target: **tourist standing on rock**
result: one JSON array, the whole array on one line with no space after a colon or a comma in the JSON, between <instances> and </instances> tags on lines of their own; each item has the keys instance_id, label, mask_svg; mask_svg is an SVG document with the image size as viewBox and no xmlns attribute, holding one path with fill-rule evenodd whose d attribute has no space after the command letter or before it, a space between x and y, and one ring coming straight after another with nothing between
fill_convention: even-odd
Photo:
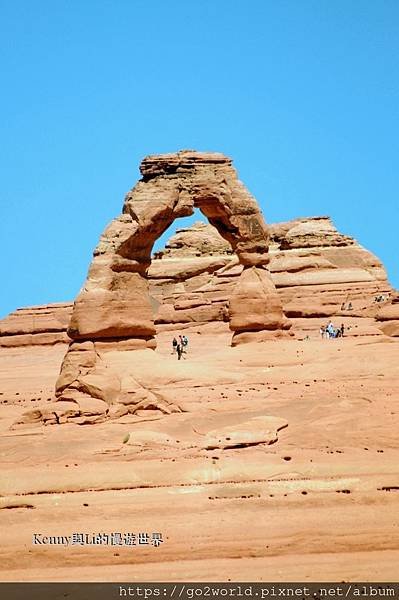
<instances>
[{"instance_id":1,"label":"tourist standing on rock","mask_svg":"<svg viewBox=\"0 0 399 600\"><path fill-rule=\"evenodd\" d=\"M342 323L340 328L341 336L342 337L344 337L345 327L343 323Z\"/></svg>"},{"instance_id":2,"label":"tourist standing on rock","mask_svg":"<svg viewBox=\"0 0 399 600\"><path fill-rule=\"evenodd\" d=\"M186 335L183 335L182 338L182 344L183 352L187 353L188 343L188 339Z\"/></svg>"},{"instance_id":3,"label":"tourist standing on rock","mask_svg":"<svg viewBox=\"0 0 399 600\"><path fill-rule=\"evenodd\" d=\"M183 352L182 345L179 343L178 342L176 349L177 350L178 360L180 360Z\"/></svg>"},{"instance_id":4,"label":"tourist standing on rock","mask_svg":"<svg viewBox=\"0 0 399 600\"><path fill-rule=\"evenodd\" d=\"M321 339L324 339L326 332L326 330L324 326L323 325L320 327L320 331Z\"/></svg>"},{"instance_id":5,"label":"tourist standing on rock","mask_svg":"<svg viewBox=\"0 0 399 600\"><path fill-rule=\"evenodd\" d=\"M333 337L334 331L334 327L332 321L330 320L325 328L326 335L327 339Z\"/></svg>"},{"instance_id":6,"label":"tourist standing on rock","mask_svg":"<svg viewBox=\"0 0 399 600\"><path fill-rule=\"evenodd\" d=\"M172 343L172 354L176 353L177 348L178 344L177 340L174 336Z\"/></svg>"},{"instance_id":7,"label":"tourist standing on rock","mask_svg":"<svg viewBox=\"0 0 399 600\"><path fill-rule=\"evenodd\" d=\"M186 352L186 346L185 339L187 339L187 343L188 345L188 340L186 337L186 336L179 335L179 346L180 344L182 354Z\"/></svg>"}]
</instances>

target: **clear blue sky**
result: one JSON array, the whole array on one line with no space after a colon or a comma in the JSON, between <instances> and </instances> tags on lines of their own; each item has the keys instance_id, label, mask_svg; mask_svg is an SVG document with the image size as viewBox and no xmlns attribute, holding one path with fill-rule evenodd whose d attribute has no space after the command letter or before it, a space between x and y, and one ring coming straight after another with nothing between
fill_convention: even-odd
<instances>
[{"instance_id":1,"label":"clear blue sky","mask_svg":"<svg viewBox=\"0 0 399 600\"><path fill-rule=\"evenodd\" d=\"M391 0L123 0L4 0L0 1L1 120L1 293L0 316L20 306L73 299L84 281L92 251L104 226L120 212L125 192L137 182L139 162L144 155L187 148L220 151L232 157L241 178L260 203L268 222L312 215L330 215L340 230L353 236L385 262L392 283L399 287L398 259L399 125L399 1Z\"/></svg>"}]
</instances>

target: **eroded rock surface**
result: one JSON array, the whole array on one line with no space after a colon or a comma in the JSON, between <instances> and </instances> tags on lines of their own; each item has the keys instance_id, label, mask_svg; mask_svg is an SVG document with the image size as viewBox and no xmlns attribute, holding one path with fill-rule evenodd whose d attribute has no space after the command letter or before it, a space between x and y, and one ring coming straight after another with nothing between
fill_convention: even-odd
<instances>
[{"instance_id":1,"label":"eroded rock surface","mask_svg":"<svg viewBox=\"0 0 399 600\"><path fill-rule=\"evenodd\" d=\"M0 321L0 346L7 347L11 347L43 345L52 345L58 343L68 343L70 340L66 333L72 311L72 303L57 303L47 305L22 308L16 310Z\"/></svg>"},{"instance_id":2,"label":"eroded rock surface","mask_svg":"<svg viewBox=\"0 0 399 600\"><path fill-rule=\"evenodd\" d=\"M304 318L355 317L373 318L381 308L381 303L375 300L382 298L386 300L392 292L384 267L372 253L365 249L354 239L338 232L329 217L311 217L271 225L268 273L277 289L286 316L292 320ZM229 246L219 237L219 245L215 240L216 232L210 225L196 226L192 230L188 228L180 230L171 239L165 251L157 254L162 258L153 260L149 272L150 293L157 300L159 307L155 323L164 326L171 324L227 320L229 305L235 304L234 293L242 297L241 285L233 292L240 277L249 280L251 275L242 276L243 267L234 255L229 256ZM210 256L204 251L208 248L221 248L220 254ZM264 335L257 334L258 339L267 338L267 326ZM182 259L177 263L176 259L181 253ZM268 303L271 319L273 311ZM261 303L261 295L255 302Z\"/></svg>"},{"instance_id":3,"label":"eroded rock surface","mask_svg":"<svg viewBox=\"0 0 399 600\"><path fill-rule=\"evenodd\" d=\"M145 349L120 352L114 349L102 354L108 367L121 375L122 387L149 390L167 402L183 405L186 410L158 418L148 410L101 422L78 425L74 421L47 428L38 423L10 430L10 425L32 406L42 411L54 404L47 395L54 383L64 351L62 344L0 349L0 529L2 533L1 577L3 581L132 581L133 574L145 581L262 581L394 581L397 573L399 532L392 526L398 514L398 462L399 390L398 339L366 334L328 341L320 339L317 320L309 318L301 320L311 339L284 339L265 344L229 346L230 333L227 323L194 324L186 330L190 343L188 359L179 361L171 354L170 331L160 331L156 351ZM33 535L71 535L75 532L127 532L161 532L164 541L158 549L149 545L123 546L48 546L31 544ZM103 410L104 399L76 397L81 412ZM366 317L348 317L354 328ZM272 444L277 427L288 422ZM76 410L75 405L65 401L63 409Z\"/></svg>"},{"instance_id":4,"label":"eroded rock surface","mask_svg":"<svg viewBox=\"0 0 399 600\"><path fill-rule=\"evenodd\" d=\"M351 237L341 234L327 217L313 217L270 225L269 271L282 302L285 315L295 324L298 319L362 317L366 320L376 317L375 330L391 335L396 329L395 295L387 279L383 265L372 253L362 247ZM243 269L229 242L223 239L215 228L209 224L198 222L194 226L178 230L170 239L163 250L156 253L148 270L150 301L157 328L177 327L194 323L209 323L229 320L229 305L233 290ZM0 346L11 347L67 343L71 340L66 333L72 310L72 303L55 304L17 310L0 322ZM152 347L154 343L150 336L130 338L109 338L105 341L97 341L98 347ZM267 339L267 329L263 335L257 334L258 339ZM297 245L300 237L302 246Z\"/></svg>"},{"instance_id":5,"label":"eroded rock surface","mask_svg":"<svg viewBox=\"0 0 399 600\"><path fill-rule=\"evenodd\" d=\"M135 338L146 343L147 347L152 347L155 331L146 275L151 262L151 253L154 242L176 218L193 214L194 207L198 207L219 232L231 245L244 269L252 267L261 268L269 262L268 249L268 230L255 200L237 178L230 159L220 154L200 153L192 151L184 151L175 154L146 157L140 167L142 178L126 196L122 215L114 220L106 229L96 249L86 282L75 303L68 332L72 339L84 339ZM189 270L186 274L192 276L196 273ZM275 291L276 302L280 302Z\"/></svg>"},{"instance_id":6,"label":"eroded rock surface","mask_svg":"<svg viewBox=\"0 0 399 600\"><path fill-rule=\"evenodd\" d=\"M394 337L399 337L399 294L397 293L392 295L391 299L386 302L382 308L378 312L376 318L379 325L382 331L387 335Z\"/></svg>"},{"instance_id":7,"label":"eroded rock surface","mask_svg":"<svg viewBox=\"0 0 399 600\"><path fill-rule=\"evenodd\" d=\"M117 348L121 352L133 349L155 347L155 327L153 309L159 304L156 298L150 299L147 271L151 264L151 254L154 242L176 218L193 214L195 207L199 208L224 239L230 244L242 269L231 299L230 311L219 302L213 308L213 320L230 320L235 344L240 343L239 333L245 333L247 337L264 329L279 333L290 326L283 313L281 301L267 271L269 238L268 230L256 201L238 179L231 160L221 154L184 151L173 154L146 157L140 165L142 178L126 196L122 214L107 227L95 251L86 282L75 302L67 334L74 340L63 363L55 392L60 401L70 400L74 403L76 393L106 401L110 382L119 376L108 366L103 354ZM182 300L181 307L200 313L202 321L207 321L208 310L195 305L195 297ZM202 274L189 258L187 264L180 264L180 277L195 277ZM225 260L209 258L206 271L218 269L226 264ZM112 385L112 405L118 405L123 388ZM167 303L163 303L160 319L168 322L173 319ZM213 235L213 249L223 252L223 245L217 244L217 236ZM191 246L197 246L199 237L194 235ZM247 305L252 306L251 319L247 312ZM264 313L260 319L256 314L257 310ZM157 409L160 405L151 401Z\"/></svg>"}]
</instances>

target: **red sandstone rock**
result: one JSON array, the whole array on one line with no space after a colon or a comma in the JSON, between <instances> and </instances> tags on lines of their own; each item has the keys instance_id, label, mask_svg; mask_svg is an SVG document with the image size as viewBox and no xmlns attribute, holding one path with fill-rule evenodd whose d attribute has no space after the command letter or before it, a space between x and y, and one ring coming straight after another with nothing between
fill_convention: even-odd
<instances>
[{"instance_id":1,"label":"red sandstone rock","mask_svg":"<svg viewBox=\"0 0 399 600\"><path fill-rule=\"evenodd\" d=\"M270 272L283 304L285 314L291 318L310 317L327 317L337 315L346 315L372 317L377 313L380 307L374 298L391 291L384 268L377 258L358 244L354 239L339 233L327 217L316 217L271 225ZM196 294L196 307L200 306L202 296L204 310L209 304L209 299L217 295L228 302L238 277L244 268L238 264L235 256L224 266L213 272L206 280L207 257L202 254L209 238L209 226L197 229L193 238L189 229L181 230L178 237L180 246L162 254L162 260L154 260L149 271L150 293L156 297L160 305L156 323L177 323L180 314L184 323L192 318L189 314L174 310L175 306L181 307L190 293ZM197 271L202 270L203 278L178 277L173 280L173 269L180 273L174 262L180 251L184 256L197 254L197 258L191 258L192 263L197 262ZM169 278L166 282L152 277L152 273L162 273L163 267ZM286 250L280 249L289 245L297 246ZM209 320L214 318L214 313L209 312ZM297 247L299 238L304 247ZM347 312L350 302L352 310ZM288 244L287 237L293 242ZM302 235L295 236L295 231ZM235 338L244 339L242 335Z\"/></svg>"},{"instance_id":2,"label":"red sandstone rock","mask_svg":"<svg viewBox=\"0 0 399 600\"><path fill-rule=\"evenodd\" d=\"M395 294L390 298L389 303L384 305L377 313L376 318L379 323L379 327L386 335L394 337L399 337L399 294Z\"/></svg>"},{"instance_id":3,"label":"red sandstone rock","mask_svg":"<svg viewBox=\"0 0 399 600\"><path fill-rule=\"evenodd\" d=\"M270 275L266 270L255 267L247 267L241 274L236 285L231 294L229 307L230 317L230 328L235 332L244 332L266 330L282 330L286 322L282 308L280 299L272 282Z\"/></svg>"},{"instance_id":4,"label":"red sandstone rock","mask_svg":"<svg viewBox=\"0 0 399 600\"><path fill-rule=\"evenodd\" d=\"M186 256L195 256L232 255L233 251L231 246L226 240L221 237L216 228L199 220L189 227L178 229L174 235L167 242L164 249L154 254L154 259L169 258L178 258L180 262Z\"/></svg>"},{"instance_id":5,"label":"red sandstone rock","mask_svg":"<svg viewBox=\"0 0 399 600\"><path fill-rule=\"evenodd\" d=\"M35 345L41 345L70 342L66 334L66 330L69 322L72 310L72 303L57 303L48 305L23 308L18 309L0 321L0 346L13 347Z\"/></svg>"},{"instance_id":6,"label":"red sandstone rock","mask_svg":"<svg viewBox=\"0 0 399 600\"><path fill-rule=\"evenodd\" d=\"M94 253L87 280L75 302L67 334L74 340L89 340L112 345L117 340L133 339L143 341L151 348L155 333L154 316L153 311L158 309L157 323L178 319L182 322L228 319L227 301L218 302L210 298L193 306L191 301L161 302L157 293L151 301L148 286L147 271L151 263L151 253L154 242L176 218L192 214L197 206L237 254L239 261L245 268L241 275L241 285L232 304L233 331L237 333L241 331L278 330L284 323L281 302L272 282L261 267L269 262L268 249L268 230L255 200L238 179L229 159L219 154L185 151L176 154L146 157L140 166L143 177L126 197L122 214L107 227ZM57 386L57 393L62 401L70 388L108 401L107 376L112 376L101 356L96 349L94 365L86 366L87 358L72 345L62 367ZM169 274L162 266L159 274L153 266L153 277L162 281L202 277L202 286L207 276L227 265L229 258L208 259L206 264L191 266L190 262L177 273L175 264ZM186 230L187 247L196 247L200 238ZM217 236L213 233L213 243L206 246L222 253L225 244L218 244ZM253 313L248 317L246 303L249 299ZM118 400L118 391L113 397L112 405ZM265 311L260 317L255 315L257 310ZM251 279L250 273L256 274L259 269L259 275ZM158 308L162 304L169 308Z\"/></svg>"},{"instance_id":7,"label":"red sandstone rock","mask_svg":"<svg viewBox=\"0 0 399 600\"><path fill-rule=\"evenodd\" d=\"M380 295L387 296L392 290L386 279L386 273L378 259L352 239L337 232L325 217L274 224L270 226L272 247L269 269L283 303L285 314L290 318L312 318L345 315L372 317L380 313L379 321L383 330L389 335L396 330L396 313L391 317L383 319L382 305L374 301ZM163 258L153 260L148 273L152 309L155 313L155 323L174 326L179 323L208 322L227 319L228 302L237 278L243 270L235 254L229 255L231 247L210 224L198 223L193 227L179 230L159 254ZM65 332L73 305L61 304L21 309L0 322L0 346L12 347L51 344L70 341ZM304 225L309 221L313 224L307 228L311 233L311 246L281 251L285 237L300 224ZM96 342L103 348L141 348L154 346L153 334L145 336L125 339L116 337ZM333 245L314 246L315 241L323 236L323 227ZM119 259L118 268L131 263L126 259ZM348 313L342 306L347 307L351 300L353 310ZM121 216L121 223L131 222L125 216ZM347 245L338 245L343 239L347 239Z\"/></svg>"}]
</instances>

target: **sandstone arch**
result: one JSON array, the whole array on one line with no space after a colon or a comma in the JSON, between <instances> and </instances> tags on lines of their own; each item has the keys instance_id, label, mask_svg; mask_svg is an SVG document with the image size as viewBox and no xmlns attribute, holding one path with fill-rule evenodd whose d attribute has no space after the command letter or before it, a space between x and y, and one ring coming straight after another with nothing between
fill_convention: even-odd
<instances>
[{"instance_id":1,"label":"sandstone arch","mask_svg":"<svg viewBox=\"0 0 399 600\"><path fill-rule=\"evenodd\" d=\"M234 332L270 330L281 330L285 325L281 304L265 268L269 261L268 248L269 239L268 230L256 201L238 179L230 159L221 154L184 151L174 154L146 157L139 166L143 177L126 196L122 214L106 228L95 251L86 282L75 302L68 333L75 340L127 338L136 340L136 345L154 347L155 332L151 304L149 300L146 273L151 261L151 253L155 241L177 218L192 215L197 206L219 232L231 245L244 269L240 284L247 282L247 290L237 290L238 298L231 298L231 327ZM248 305L240 307L236 300L243 295L255 302L258 308L256 322L250 323Z\"/></svg>"},{"instance_id":2,"label":"sandstone arch","mask_svg":"<svg viewBox=\"0 0 399 600\"><path fill-rule=\"evenodd\" d=\"M244 268L230 301L230 327L233 332L233 344L282 334L290 326L283 313L281 302L267 270L269 237L268 230L256 201L238 179L230 158L221 154L184 151L178 153L146 157L140 165L142 178L126 196L122 214L111 222L102 235L96 248L86 281L75 302L68 331L73 341L65 357L57 384L56 394L66 400L78 391L112 403L118 394L117 386L104 392L107 373L102 373L100 351L110 349L155 348L155 328L146 275L155 241L177 218L192 215L195 207L199 208L209 221L230 244Z\"/></svg>"}]
</instances>

